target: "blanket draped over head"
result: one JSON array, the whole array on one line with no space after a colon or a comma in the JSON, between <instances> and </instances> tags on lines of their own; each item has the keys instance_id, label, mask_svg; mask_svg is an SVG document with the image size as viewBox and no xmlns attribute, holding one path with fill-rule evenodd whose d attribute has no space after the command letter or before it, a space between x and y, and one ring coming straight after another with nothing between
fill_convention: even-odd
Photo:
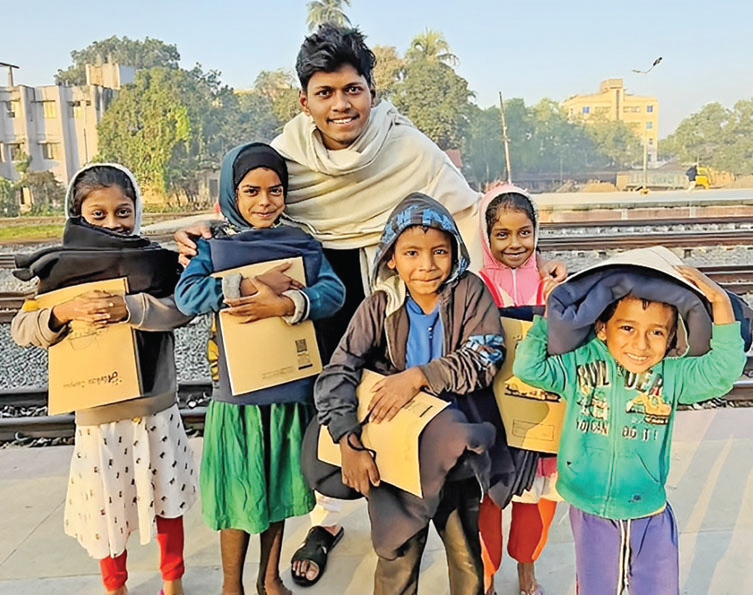
<instances>
[{"instance_id":1,"label":"blanket draped over head","mask_svg":"<svg viewBox=\"0 0 753 595\"><path fill-rule=\"evenodd\" d=\"M123 235L88 223L73 211L73 191L77 178L93 167L113 167L124 172L131 180L135 193L136 218L134 232L138 232L141 216L141 204L139 188L130 172L118 164L92 164L77 172L71 180L66 197L66 213L68 217L65 225L62 244L30 254L16 254L15 259L16 269L12 273L19 279L29 281L35 277L39 278L38 293L44 293L58 289L90 282L127 277L129 294L147 293L157 298L164 298L173 294L180 272L177 253L163 248L146 238L136 235ZM170 351L174 340L171 332L143 332L136 329L135 333L141 371L142 390L145 395L151 393L157 380L155 366L168 341Z\"/></svg>"},{"instance_id":2,"label":"blanket draped over head","mask_svg":"<svg viewBox=\"0 0 753 595\"><path fill-rule=\"evenodd\" d=\"M665 248L659 246L627 251L574 275L554 290L548 299L548 351L554 355L574 350L588 339L592 332L594 323L610 304L628 295L651 301L663 302L676 307L679 313L677 343L668 355L701 355L709 350L712 324L709 305L702 292L683 279L674 267L683 264L682 260Z\"/></svg>"},{"instance_id":3,"label":"blanket draped over head","mask_svg":"<svg viewBox=\"0 0 753 595\"><path fill-rule=\"evenodd\" d=\"M172 295L179 276L178 254L138 236L125 236L113 233L103 228L90 225L76 216L66 222L62 245L46 249L30 255L16 255L16 269L13 274L24 281L39 277L39 293L90 282L125 277L128 281L128 294L145 293L161 298ZM154 365L165 348L164 342L169 342L172 349L173 336L171 332L144 332L136 330L135 334L141 371L142 394L149 394L155 386L157 370Z\"/></svg>"},{"instance_id":4,"label":"blanket draped over head","mask_svg":"<svg viewBox=\"0 0 753 595\"><path fill-rule=\"evenodd\" d=\"M455 216L478 203L479 195L469 187L463 176L446 155L431 140L418 130L388 102L383 100L371 112L368 124L358 138L346 149L331 151L325 147L311 117L302 113L289 122L272 144L287 160L290 180L285 213L291 221L308 229L326 248L345 249L362 248L376 245L392 210L404 198L413 192L422 192L438 200Z\"/></svg>"}]
</instances>

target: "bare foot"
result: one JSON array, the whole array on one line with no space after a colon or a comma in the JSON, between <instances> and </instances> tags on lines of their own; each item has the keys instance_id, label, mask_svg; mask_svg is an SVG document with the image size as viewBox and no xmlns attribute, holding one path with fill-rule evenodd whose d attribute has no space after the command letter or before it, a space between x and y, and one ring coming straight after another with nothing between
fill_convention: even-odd
<instances>
[{"instance_id":1,"label":"bare foot","mask_svg":"<svg viewBox=\"0 0 753 595\"><path fill-rule=\"evenodd\" d=\"M113 591L106 591L106 595L127 595L127 588L124 586L120 588Z\"/></svg>"},{"instance_id":2,"label":"bare foot","mask_svg":"<svg viewBox=\"0 0 753 595\"><path fill-rule=\"evenodd\" d=\"M286 588L280 577L278 576L271 580L267 580L263 585L257 582L257 591L258 595L294 595L293 592Z\"/></svg>"},{"instance_id":3,"label":"bare foot","mask_svg":"<svg viewBox=\"0 0 753 595\"><path fill-rule=\"evenodd\" d=\"M183 595L184 593L182 585L182 579L178 579L170 581L163 581L163 587L164 595Z\"/></svg>"},{"instance_id":4,"label":"bare foot","mask_svg":"<svg viewBox=\"0 0 753 595\"><path fill-rule=\"evenodd\" d=\"M534 563L518 563L518 567L519 587L521 595L543 595L543 592L537 583L534 570Z\"/></svg>"}]
</instances>

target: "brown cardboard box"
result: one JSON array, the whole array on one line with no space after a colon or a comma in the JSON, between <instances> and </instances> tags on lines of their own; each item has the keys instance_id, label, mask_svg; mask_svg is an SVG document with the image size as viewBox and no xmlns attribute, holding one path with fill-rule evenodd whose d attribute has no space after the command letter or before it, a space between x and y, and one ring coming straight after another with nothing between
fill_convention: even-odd
<instances>
[{"instance_id":1,"label":"brown cardboard box","mask_svg":"<svg viewBox=\"0 0 753 595\"><path fill-rule=\"evenodd\" d=\"M494 379L493 388L507 436L507 441L510 446L549 453L557 453L565 410L565 403L556 395L527 385L512 374L513 361L516 347L531 327L531 322L502 317L502 321L507 349L507 357Z\"/></svg>"},{"instance_id":2,"label":"brown cardboard box","mask_svg":"<svg viewBox=\"0 0 753 595\"><path fill-rule=\"evenodd\" d=\"M63 340L49 348L49 389L48 414L53 415L118 402L141 396L140 371L133 328L127 323L114 323L102 328L78 321L71 321L69 332ZM127 278L119 278L88 283L65 288L39 295L35 300L40 308L48 308L70 300L86 292L100 290L124 296L127 292Z\"/></svg>"},{"instance_id":3,"label":"brown cardboard box","mask_svg":"<svg viewBox=\"0 0 753 595\"><path fill-rule=\"evenodd\" d=\"M320 373L322 366L313 323L309 320L291 326L280 317L268 318L247 323L236 317L220 311L219 319L232 393L238 395L308 377ZM217 272L214 276L221 277L233 273L240 273L247 278L259 275L283 263L290 262L291 266L285 273L294 279L305 284L305 274L302 257L296 257L253 264Z\"/></svg>"},{"instance_id":4,"label":"brown cardboard box","mask_svg":"<svg viewBox=\"0 0 753 595\"><path fill-rule=\"evenodd\" d=\"M363 424L361 439L364 446L376 452L377 466L382 480L417 496L422 497L418 451L419 436L427 424L450 403L433 396L420 392L406 405L397 414L391 421L378 424L370 423ZM355 392L358 400L358 420L366 419L374 385L384 377L380 374L367 370L363 370L361 381ZM322 428L319 435L318 455L320 460L341 467L341 455L339 445L335 444L326 429Z\"/></svg>"}]
</instances>

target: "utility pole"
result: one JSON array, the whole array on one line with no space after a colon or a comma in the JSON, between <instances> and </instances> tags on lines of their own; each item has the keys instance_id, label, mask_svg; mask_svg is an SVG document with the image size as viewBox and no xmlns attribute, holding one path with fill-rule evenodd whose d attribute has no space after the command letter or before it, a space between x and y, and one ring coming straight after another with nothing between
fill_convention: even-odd
<instances>
[{"instance_id":1,"label":"utility pole","mask_svg":"<svg viewBox=\"0 0 753 595\"><path fill-rule=\"evenodd\" d=\"M7 68L8 78L8 87L14 87L14 81L13 70L19 68L19 66L7 63L0 62L0 67L4 67Z\"/></svg>"},{"instance_id":2,"label":"utility pole","mask_svg":"<svg viewBox=\"0 0 753 595\"><path fill-rule=\"evenodd\" d=\"M505 153L505 159L507 178L507 183L512 184L511 166L510 161L509 144L509 140L506 123L502 93L500 90L499 94L502 131L502 135Z\"/></svg>"}]
</instances>

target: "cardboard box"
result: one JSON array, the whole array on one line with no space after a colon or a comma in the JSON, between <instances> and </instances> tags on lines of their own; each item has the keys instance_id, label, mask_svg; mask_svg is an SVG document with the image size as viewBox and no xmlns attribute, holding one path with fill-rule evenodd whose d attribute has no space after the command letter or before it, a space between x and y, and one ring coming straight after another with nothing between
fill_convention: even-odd
<instances>
[{"instance_id":1,"label":"cardboard box","mask_svg":"<svg viewBox=\"0 0 753 595\"><path fill-rule=\"evenodd\" d=\"M512 369L516 347L531 327L531 322L502 317L502 321L507 349L507 356L501 368L494 379L493 388L507 436L507 441L510 446L555 454L558 450L565 409L565 403L558 395L541 390L524 383L512 374Z\"/></svg>"},{"instance_id":2,"label":"cardboard box","mask_svg":"<svg viewBox=\"0 0 753 595\"><path fill-rule=\"evenodd\" d=\"M247 393L315 375L321 372L322 364L313 323L309 320L291 326L279 317L269 318L248 322L220 310L219 321L232 394L238 395ZM257 276L283 263L291 262L291 267L284 273L305 285L305 274L302 257L295 257L248 265L215 273L217 278L234 273L240 273L245 277Z\"/></svg>"},{"instance_id":3,"label":"cardboard box","mask_svg":"<svg viewBox=\"0 0 753 595\"><path fill-rule=\"evenodd\" d=\"M71 321L70 330L63 340L49 348L48 413L52 415L128 400L142 395L139 363L133 328L125 322L112 324L99 328L85 322ZM36 301L40 308L50 308L90 291L99 290L119 295L127 294L127 278L93 282L60 289L37 296Z\"/></svg>"},{"instance_id":4,"label":"cardboard box","mask_svg":"<svg viewBox=\"0 0 753 595\"><path fill-rule=\"evenodd\" d=\"M376 452L376 463L382 480L417 496L422 498L422 492L418 451L420 434L429 422L450 403L420 391L408 404L403 407L391 421L378 424L370 423L363 424L361 439L364 446ZM368 370L363 370L361 381L355 392L358 400L358 420L365 420L373 393L373 388L384 376ZM341 467L341 455L339 445L335 444L327 430L323 427L319 434L318 455L320 460Z\"/></svg>"}]
</instances>

